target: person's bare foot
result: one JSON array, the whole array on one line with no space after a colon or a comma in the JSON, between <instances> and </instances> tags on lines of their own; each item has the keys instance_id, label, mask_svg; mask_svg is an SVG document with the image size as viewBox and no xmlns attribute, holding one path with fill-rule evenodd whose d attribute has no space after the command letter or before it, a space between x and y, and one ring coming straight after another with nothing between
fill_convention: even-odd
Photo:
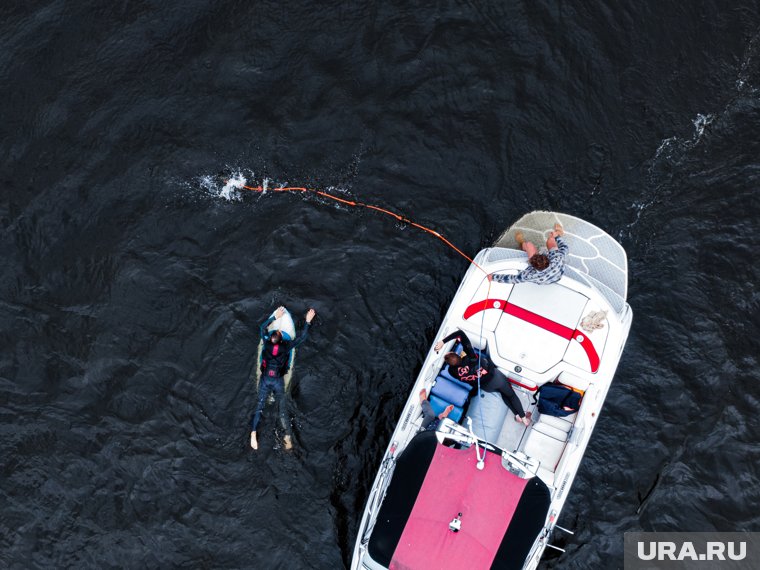
<instances>
[{"instance_id":1,"label":"person's bare foot","mask_svg":"<svg viewBox=\"0 0 760 570\"><path fill-rule=\"evenodd\" d=\"M527 414L525 415L527 416L520 417L519 415L515 415L515 421L521 423L523 423L526 427L530 425L531 421Z\"/></svg>"},{"instance_id":2,"label":"person's bare foot","mask_svg":"<svg viewBox=\"0 0 760 570\"><path fill-rule=\"evenodd\" d=\"M522 246L524 242L525 241L523 232L519 231L515 234L515 238L519 246L523 247Z\"/></svg>"},{"instance_id":3,"label":"person's bare foot","mask_svg":"<svg viewBox=\"0 0 760 570\"><path fill-rule=\"evenodd\" d=\"M290 436L289 435L285 435L283 439L284 439L284 447L287 451L288 450L292 449L292 440Z\"/></svg>"},{"instance_id":4,"label":"person's bare foot","mask_svg":"<svg viewBox=\"0 0 760 570\"><path fill-rule=\"evenodd\" d=\"M250 441L250 445L252 449L257 450L258 448L257 436L255 431L251 431Z\"/></svg>"},{"instance_id":5,"label":"person's bare foot","mask_svg":"<svg viewBox=\"0 0 760 570\"><path fill-rule=\"evenodd\" d=\"M427 399L427 393L425 389L423 388L419 393L419 399L420 403L421 403Z\"/></svg>"},{"instance_id":6,"label":"person's bare foot","mask_svg":"<svg viewBox=\"0 0 760 570\"><path fill-rule=\"evenodd\" d=\"M445 408L443 412L440 413L438 417L439 419L443 419L447 417L453 410L455 405L451 404Z\"/></svg>"}]
</instances>

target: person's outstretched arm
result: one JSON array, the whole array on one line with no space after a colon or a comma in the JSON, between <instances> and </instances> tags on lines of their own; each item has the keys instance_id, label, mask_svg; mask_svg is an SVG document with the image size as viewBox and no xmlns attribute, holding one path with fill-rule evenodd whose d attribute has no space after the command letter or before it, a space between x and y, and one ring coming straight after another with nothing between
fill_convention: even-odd
<instances>
[{"instance_id":1,"label":"person's outstretched arm","mask_svg":"<svg viewBox=\"0 0 760 570\"><path fill-rule=\"evenodd\" d=\"M262 339L267 340L271 336L267 328L273 321L280 318L284 315L285 310L282 306L277 308L272 316L271 316L260 325L260 335Z\"/></svg>"},{"instance_id":2,"label":"person's outstretched arm","mask_svg":"<svg viewBox=\"0 0 760 570\"><path fill-rule=\"evenodd\" d=\"M522 281L519 273L515 275L509 274L489 274L488 277L489 281L495 281L499 283L514 284L521 283Z\"/></svg>"},{"instance_id":3,"label":"person's outstretched arm","mask_svg":"<svg viewBox=\"0 0 760 570\"><path fill-rule=\"evenodd\" d=\"M441 350L444 344L456 338L462 345L465 352L469 355L474 354L473 348L471 343L469 339L465 333L460 329L458 329L437 343L434 347L435 351Z\"/></svg>"},{"instance_id":4,"label":"person's outstretched arm","mask_svg":"<svg viewBox=\"0 0 760 570\"><path fill-rule=\"evenodd\" d=\"M314 309L309 309L306 315L306 322L303 330L302 331L301 335L292 341L289 347L290 349L294 349L305 341L308 337L308 332L312 321L316 313Z\"/></svg>"}]
</instances>

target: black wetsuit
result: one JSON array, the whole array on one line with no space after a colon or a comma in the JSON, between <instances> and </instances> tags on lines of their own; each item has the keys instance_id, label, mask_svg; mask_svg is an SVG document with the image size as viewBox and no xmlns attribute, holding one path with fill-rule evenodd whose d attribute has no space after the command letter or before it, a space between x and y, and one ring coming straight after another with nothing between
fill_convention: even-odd
<instances>
[{"instance_id":1,"label":"black wetsuit","mask_svg":"<svg viewBox=\"0 0 760 570\"><path fill-rule=\"evenodd\" d=\"M457 330L443 339L444 344L454 339L461 343L466 354L458 366L449 365L448 371L453 377L465 382L473 384L473 388L477 387L478 378L480 378L480 389L485 392L498 392L505 403L513 413L522 418L525 414L523 407L506 376L484 355L478 356L466 334L462 330Z\"/></svg>"},{"instance_id":2,"label":"black wetsuit","mask_svg":"<svg viewBox=\"0 0 760 570\"><path fill-rule=\"evenodd\" d=\"M286 400L284 392L284 375L288 372L291 351L304 342L308 337L310 323L306 323L301 336L291 341L282 340L277 344L270 342L271 334L266 327L275 320L274 315L261 324L260 331L264 344L262 356L258 404L252 420L252 431L257 431L259 421L268 396L271 390L279 401L279 414L281 423L286 433L291 436L290 424L286 415Z\"/></svg>"}]
</instances>

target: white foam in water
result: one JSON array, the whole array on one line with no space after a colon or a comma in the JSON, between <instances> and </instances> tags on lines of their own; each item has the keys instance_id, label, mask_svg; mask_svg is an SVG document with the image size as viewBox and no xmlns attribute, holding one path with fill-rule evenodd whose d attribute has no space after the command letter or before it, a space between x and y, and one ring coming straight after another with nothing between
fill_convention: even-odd
<instances>
[{"instance_id":1,"label":"white foam in water","mask_svg":"<svg viewBox=\"0 0 760 570\"><path fill-rule=\"evenodd\" d=\"M212 192L216 190L216 182L213 176L209 175L205 175L200 177L200 187L209 192Z\"/></svg>"},{"instance_id":2,"label":"white foam in water","mask_svg":"<svg viewBox=\"0 0 760 570\"><path fill-rule=\"evenodd\" d=\"M219 196L224 198L229 201L236 200L240 200L241 196L239 190L243 188L247 181L240 173L238 173L229 178L219 194Z\"/></svg>"},{"instance_id":3,"label":"white foam in water","mask_svg":"<svg viewBox=\"0 0 760 570\"><path fill-rule=\"evenodd\" d=\"M706 126L710 125L714 119L714 116L711 114L704 115L698 114L696 119L693 122L695 129L696 133L695 138L698 140L703 134Z\"/></svg>"}]
</instances>

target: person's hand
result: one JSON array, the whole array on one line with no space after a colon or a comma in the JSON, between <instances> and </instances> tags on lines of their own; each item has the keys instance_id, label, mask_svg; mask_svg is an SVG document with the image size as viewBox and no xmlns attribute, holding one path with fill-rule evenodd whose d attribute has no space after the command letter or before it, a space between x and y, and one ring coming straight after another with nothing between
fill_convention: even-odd
<instances>
[{"instance_id":1,"label":"person's hand","mask_svg":"<svg viewBox=\"0 0 760 570\"><path fill-rule=\"evenodd\" d=\"M280 319L285 313L285 307L283 306L281 306L276 309L275 314L276 319Z\"/></svg>"},{"instance_id":2,"label":"person's hand","mask_svg":"<svg viewBox=\"0 0 760 570\"><path fill-rule=\"evenodd\" d=\"M434 350L437 352L441 350L443 347L443 343L442 341L438 341L434 346Z\"/></svg>"},{"instance_id":3,"label":"person's hand","mask_svg":"<svg viewBox=\"0 0 760 570\"><path fill-rule=\"evenodd\" d=\"M493 279L493 274L488 273L486 277L489 282L491 282Z\"/></svg>"},{"instance_id":4,"label":"person's hand","mask_svg":"<svg viewBox=\"0 0 760 570\"><path fill-rule=\"evenodd\" d=\"M554 227L554 232L552 237L563 236L564 234L564 230L561 224L560 223L556 223Z\"/></svg>"},{"instance_id":5,"label":"person's hand","mask_svg":"<svg viewBox=\"0 0 760 570\"><path fill-rule=\"evenodd\" d=\"M316 311L312 308L310 308L307 312L306 317L306 321L307 323L311 323L316 314Z\"/></svg>"}]
</instances>

